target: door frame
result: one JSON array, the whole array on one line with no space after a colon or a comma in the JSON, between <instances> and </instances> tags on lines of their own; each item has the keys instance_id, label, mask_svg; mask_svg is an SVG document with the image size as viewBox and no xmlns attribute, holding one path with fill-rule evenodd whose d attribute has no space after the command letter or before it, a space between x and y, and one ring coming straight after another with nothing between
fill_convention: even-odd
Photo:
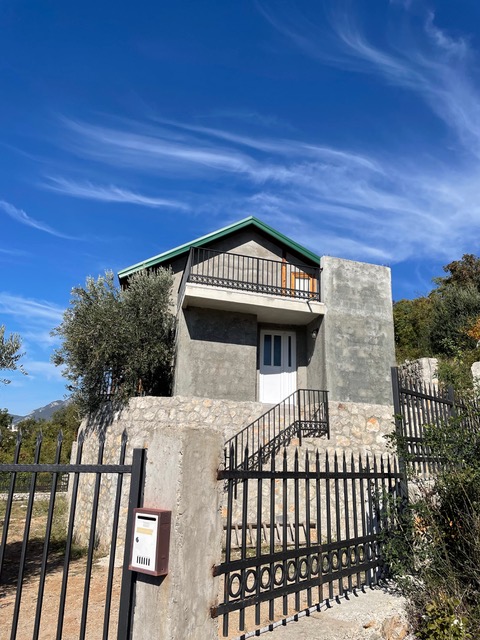
<instances>
[{"instance_id":1,"label":"door frame","mask_svg":"<svg viewBox=\"0 0 480 640\"><path fill-rule=\"evenodd\" d=\"M265 402L271 404L276 404L292 393L297 390L297 338L296 331L283 329L272 329L266 328L259 331L259 366L258 397L260 402ZM281 359L280 370L267 372L261 371L266 367L275 368L274 364L265 365L264 362L265 335L277 336L281 336ZM268 399L270 390L266 388L265 383L270 376L277 376L278 392L276 395L277 399L272 400ZM271 359L273 359L273 341L272 339L272 346ZM291 340L290 345L288 341L289 336ZM272 378L269 383L273 383Z\"/></svg>"}]
</instances>

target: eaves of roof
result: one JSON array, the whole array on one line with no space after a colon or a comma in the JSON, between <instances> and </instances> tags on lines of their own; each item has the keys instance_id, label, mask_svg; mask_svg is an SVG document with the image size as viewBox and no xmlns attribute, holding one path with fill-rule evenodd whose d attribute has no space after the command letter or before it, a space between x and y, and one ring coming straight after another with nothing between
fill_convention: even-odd
<instances>
[{"instance_id":1,"label":"eaves of roof","mask_svg":"<svg viewBox=\"0 0 480 640\"><path fill-rule=\"evenodd\" d=\"M290 249L301 256L318 264L320 257L286 236L255 217L251 216L201 237L126 268L117 273L120 281L136 272L145 269L161 265L187 252L193 247L201 247L211 242L234 233L249 226L253 226Z\"/></svg>"}]
</instances>

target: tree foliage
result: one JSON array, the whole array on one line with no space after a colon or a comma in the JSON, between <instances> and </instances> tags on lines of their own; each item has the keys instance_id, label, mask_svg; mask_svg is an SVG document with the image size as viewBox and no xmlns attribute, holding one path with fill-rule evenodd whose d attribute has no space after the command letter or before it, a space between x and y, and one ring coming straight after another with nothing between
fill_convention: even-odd
<instances>
[{"instance_id":1,"label":"tree foliage","mask_svg":"<svg viewBox=\"0 0 480 640\"><path fill-rule=\"evenodd\" d=\"M480 291L480 258L472 254L464 254L461 260L454 261L443 267L443 270L449 275L436 278L432 281L441 289L447 286L453 285L458 287L473 286Z\"/></svg>"},{"instance_id":2,"label":"tree foliage","mask_svg":"<svg viewBox=\"0 0 480 640\"><path fill-rule=\"evenodd\" d=\"M14 371L18 369L23 373L26 373L19 361L24 354L20 352L21 346L21 340L19 334L11 334L7 338L5 334L6 329L4 325L0 325L0 371L5 370ZM9 380L0 378L0 383L7 384L11 381Z\"/></svg>"},{"instance_id":3,"label":"tree foliage","mask_svg":"<svg viewBox=\"0 0 480 640\"><path fill-rule=\"evenodd\" d=\"M476 401L465 397L454 418L441 423L425 426L425 444L431 458L440 462L433 482L417 479L409 504L400 514L396 536L386 544L387 557L394 560L393 566L400 588L409 601L409 610L416 637L425 640L433 638L473 640L480 637L480 565L478 561L480 553L480 414ZM400 437L397 442L400 454L404 454L404 444ZM411 469L411 479L415 479L415 472Z\"/></svg>"},{"instance_id":4,"label":"tree foliage","mask_svg":"<svg viewBox=\"0 0 480 640\"><path fill-rule=\"evenodd\" d=\"M75 441L81 420L78 408L74 403L70 403L54 413L49 420L28 418L18 423L15 431L11 429L12 418L6 409L0 411L0 463L7 464L12 463L17 439L17 429L22 433L22 444L19 462L26 464L33 462L37 435L41 430L43 438L40 461L42 463L50 463L54 461L57 443L57 436L61 430L63 439L60 463L69 463L73 441Z\"/></svg>"},{"instance_id":5,"label":"tree foliage","mask_svg":"<svg viewBox=\"0 0 480 640\"><path fill-rule=\"evenodd\" d=\"M394 304L394 318L397 361L411 360L421 357L437 357L439 361L439 379L458 387L472 386L470 367L473 362L480 359L480 258L466 253L461 260L451 262L443 268L447 275L433 279L437 286L427 295L411 300L400 300Z\"/></svg>"},{"instance_id":6,"label":"tree foliage","mask_svg":"<svg viewBox=\"0 0 480 640\"><path fill-rule=\"evenodd\" d=\"M64 374L70 381L74 399L84 414L97 411L106 399L120 405L136 394L161 395L168 393L171 381L173 349L174 317L170 309L170 294L173 280L170 272L163 269L154 272L142 271L131 276L127 290L115 286L113 272L108 272L96 279L88 277L85 287L77 287L73 289L69 308L65 311L62 323L52 332L62 340L61 347L54 352L53 363L64 367Z\"/></svg>"},{"instance_id":7,"label":"tree foliage","mask_svg":"<svg viewBox=\"0 0 480 640\"><path fill-rule=\"evenodd\" d=\"M429 335L430 327L430 320L432 309L432 299L428 297L420 297L413 300L401 300L394 304L393 313L394 311L395 340L397 356L397 360L402 361L406 359L414 359L429 356L431 352Z\"/></svg>"}]
</instances>

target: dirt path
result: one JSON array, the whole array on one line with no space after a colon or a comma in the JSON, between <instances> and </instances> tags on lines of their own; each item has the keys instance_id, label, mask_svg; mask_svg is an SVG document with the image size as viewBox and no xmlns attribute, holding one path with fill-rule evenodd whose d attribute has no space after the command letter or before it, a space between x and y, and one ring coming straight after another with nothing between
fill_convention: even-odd
<instances>
[{"instance_id":1,"label":"dirt path","mask_svg":"<svg viewBox=\"0 0 480 640\"><path fill-rule=\"evenodd\" d=\"M69 575L62 640L76 640L79 636L85 578L85 558L71 563ZM96 640L102 638L105 609L105 597L107 568L100 563L96 563L93 570L88 607L87 628L86 637L90 640ZM45 587L45 592L41 617L40 640L50 640L56 636L59 607L59 597L63 573L61 569L56 569L47 576ZM32 578L23 586L17 640L31 640L38 597L38 578ZM0 591L0 640L7 640L10 636L16 589L9 588ZM112 612L110 628L110 638L116 638L119 593L120 595L120 570L116 569L114 577L112 600Z\"/></svg>"}]
</instances>

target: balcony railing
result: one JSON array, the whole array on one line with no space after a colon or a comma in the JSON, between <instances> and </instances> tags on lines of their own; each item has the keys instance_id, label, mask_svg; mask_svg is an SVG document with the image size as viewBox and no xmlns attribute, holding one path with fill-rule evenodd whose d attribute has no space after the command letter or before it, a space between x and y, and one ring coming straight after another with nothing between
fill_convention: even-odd
<instances>
[{"instance_id":1,"label":"balcony railing","mask_svg":"<svg viewBox=\"0 0 480 640\"><path fill-rule=\"evenodd\" d=\"M203 248L191 248L179 293L182 298L186 283L195 283L204 285L277 296L283 296L298 299L320 301L320 269L284 261L278 261L250 256L229 253L225 253Z\"/></svg>"}]
</instances>

